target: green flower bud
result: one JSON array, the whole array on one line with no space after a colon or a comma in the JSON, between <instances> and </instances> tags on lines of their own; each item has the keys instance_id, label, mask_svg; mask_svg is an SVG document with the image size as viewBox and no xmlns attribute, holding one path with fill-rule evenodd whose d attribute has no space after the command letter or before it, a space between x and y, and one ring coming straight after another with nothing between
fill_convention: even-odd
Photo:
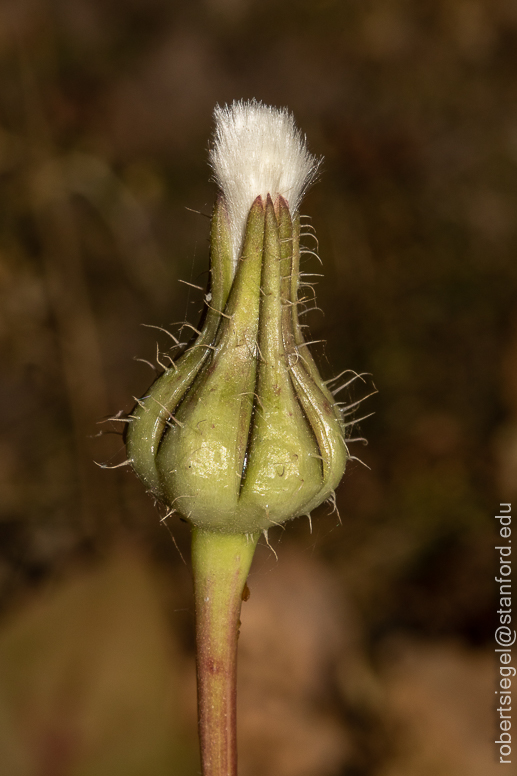
<instances>
[{"instance_id":1,"label":"green flower bud","mask_svg":"<svg viewBox=\"0 0 517 776\"><path fill-rule=\"evenodd\" d=\"M297 211L298 199L315 165L289 115L250 102L219 112L237 137L230 140L246 145L243 164L253 156L248 147L255 120L253 111L268 115L269 126L288 122L298 161L297 178L282 180L285 148L275 160L257 155L255 170L269 163L277 177L267 171L265 181L252 180L258 191L249 204L228 187L217 155L225 145L221 127L212 160L223 193L215 205L211 238L211 279L203 326L193 345L159 377L133 411L127 434L128 458L150 492L201 530L252 534L311 511L332 495L344 472L347 456L341 412L322 380L302 336L298 315L299 297L300 225ZM293 209L289 209L288 192L297 190Z\"/></svg>"}]
</instances>

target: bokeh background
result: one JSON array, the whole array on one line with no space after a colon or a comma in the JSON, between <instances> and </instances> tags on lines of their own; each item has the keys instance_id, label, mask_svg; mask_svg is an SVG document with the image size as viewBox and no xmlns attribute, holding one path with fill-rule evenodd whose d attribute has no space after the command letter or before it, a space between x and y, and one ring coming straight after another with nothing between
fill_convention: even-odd
<instances>
[{"instance_id":1,"label":"bokeh background","mask_svg":"<svg viewBox=\"0 0 517 776\"><path fill-rule=\"evenodd\" d=\"M318 235L324 275L317 288L320 311L308 316L318 362L326 379L347 367L373 375L350 394L351 401L378 389L360 408L375 415L360 423L353 451L369 468L353 460L337 494L339 517L326 505L313 516L313 533L301 519L269 537L275 552L261 545L250 579L251 597L243 608L240 648L240 771L243 776L487 776L497 771L494 748L494 514L517 494L517 310L516 306L517 102L517 5L506 0L3 0L0 9L0 289L1 406L0 469L0 759L11 776L184 776L198 772L191 588L188 527L171 517L165 524L129 469L102 470L94 461L116 466L126 457L116 423L99 422L131 406L152 380L151 362L171 345L166 335L141 325L196 324L203 295L177 281L206 283L209 219L215 193L206 160L214 105L251 97L292 110L314 153L325 157L322 177L303 202ZM321 271L309 257L307 271Z\"/></svg>"}]
</instances>

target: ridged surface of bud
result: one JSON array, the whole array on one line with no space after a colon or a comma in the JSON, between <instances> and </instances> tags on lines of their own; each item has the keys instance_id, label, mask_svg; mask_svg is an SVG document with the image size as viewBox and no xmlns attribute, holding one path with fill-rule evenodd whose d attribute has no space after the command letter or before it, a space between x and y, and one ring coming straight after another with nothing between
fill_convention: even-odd
<instances>
[{"instance_id":1,"label":"ridged surface of bud","mask_svg":"<svg viewBox=\"0 0 517 776\"><path fill-rule=\"evenodd\" d=\"M265 202L258 196L249 211L241 253L233 280L230 239L224 198L218 199L213 218L211 244L211 287L204 325L196 341L179 360L156 381L134 409L127 435L128 454L134 469L155 496L201 529L234 533L254 533L311 511L331 495L343 475L347 456L341 412L325 386L304 341L298 320L299 252L299 219L292 219L286 200L279 195L274 203L269 195Z\"/></svg>"}]
</instances>

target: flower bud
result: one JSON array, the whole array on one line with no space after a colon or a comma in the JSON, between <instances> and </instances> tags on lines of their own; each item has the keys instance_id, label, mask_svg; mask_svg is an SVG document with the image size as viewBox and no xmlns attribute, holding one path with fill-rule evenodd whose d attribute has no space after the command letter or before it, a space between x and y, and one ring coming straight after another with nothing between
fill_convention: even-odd
<instances>
[{"instance_id":1,"label":"flower bud","mask_svg":"<svg viewBox=\"0 0 517 776\"><path fill-rule=\"evenodd\" d=\"M341 413L320 376L302 335L298 317L300 226L297 208L301 194L316 167L289 114L254 103L237 103L229 109L217 111L216 145L210 157L222 192L215 207L211 238L211 281L203 327L193 345L159 377L133 411L127 435L128 455L136 472L156 497L201 529L231 533L255 533L310 511L332 495L344 472L347 454Z\"/></svg>"}]
</instances>

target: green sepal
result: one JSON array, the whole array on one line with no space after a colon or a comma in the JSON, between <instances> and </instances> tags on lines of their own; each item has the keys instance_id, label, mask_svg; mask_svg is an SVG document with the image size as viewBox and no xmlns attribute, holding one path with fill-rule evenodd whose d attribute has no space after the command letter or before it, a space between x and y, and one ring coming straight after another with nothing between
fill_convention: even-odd
<instances>
[{"instance_id":1,"label":"green sepal","mask_svg":"<svg viewBox=\"0 0 517 776\"><path fill-rule=\"evenodd\" d=\"M168 430L158 451L157 462L161 478L161 486L169 504L173 503L194 525L210 530L227 530L231 532L252 533L255 529L244 526L237 511L254 399L257 365L257 341L259 324L260 294L264 233L264 205L258 197L249 214L242 253L210 363L195 382L177 414L178 425Z\"/></svg>"},{"instance_id":2,"label":"green sepal","mask_svg":"<svg viewBox=\"0 0 517 776\"><path fill-rule=\"evenodd\" d=\"M286 350L289 354L289 365L291 378L296 388L297 395L317 440L322 462L322 485L311 501L303 507L299 514L308 514L331 496L341 480L346 466L348 451L345 440L345 427L340 409L322 378L303 337L298 315L298 295L300 272L300 221L298 216L292 223L287 206L281 200L280 221L280 232L283 251L291 257L291 270L289 275L291 304L285 306L284 313L286 319L283 328L286 341Z\"/></svg>"},{"instance_id":3,"label":"green sepal","mask_svg":"<svg viewBox=\"0 0 517 776\"><path fill-rule=\"evenodd\" d=\"M229 221L224 199L221 195L216 202L211 224L210 258L210 286L206 306L204 323L194 344L168 369L153 383L146 395L139 400L130 414L126 438L128 457L136 473L144 482L148 490L161 500L163 496L156 464L156 457L160 443L167 426L173 424L175 410L195 378L207 360L218 330L232 281L232 248Z\"/></svg>"}]
</instances>

